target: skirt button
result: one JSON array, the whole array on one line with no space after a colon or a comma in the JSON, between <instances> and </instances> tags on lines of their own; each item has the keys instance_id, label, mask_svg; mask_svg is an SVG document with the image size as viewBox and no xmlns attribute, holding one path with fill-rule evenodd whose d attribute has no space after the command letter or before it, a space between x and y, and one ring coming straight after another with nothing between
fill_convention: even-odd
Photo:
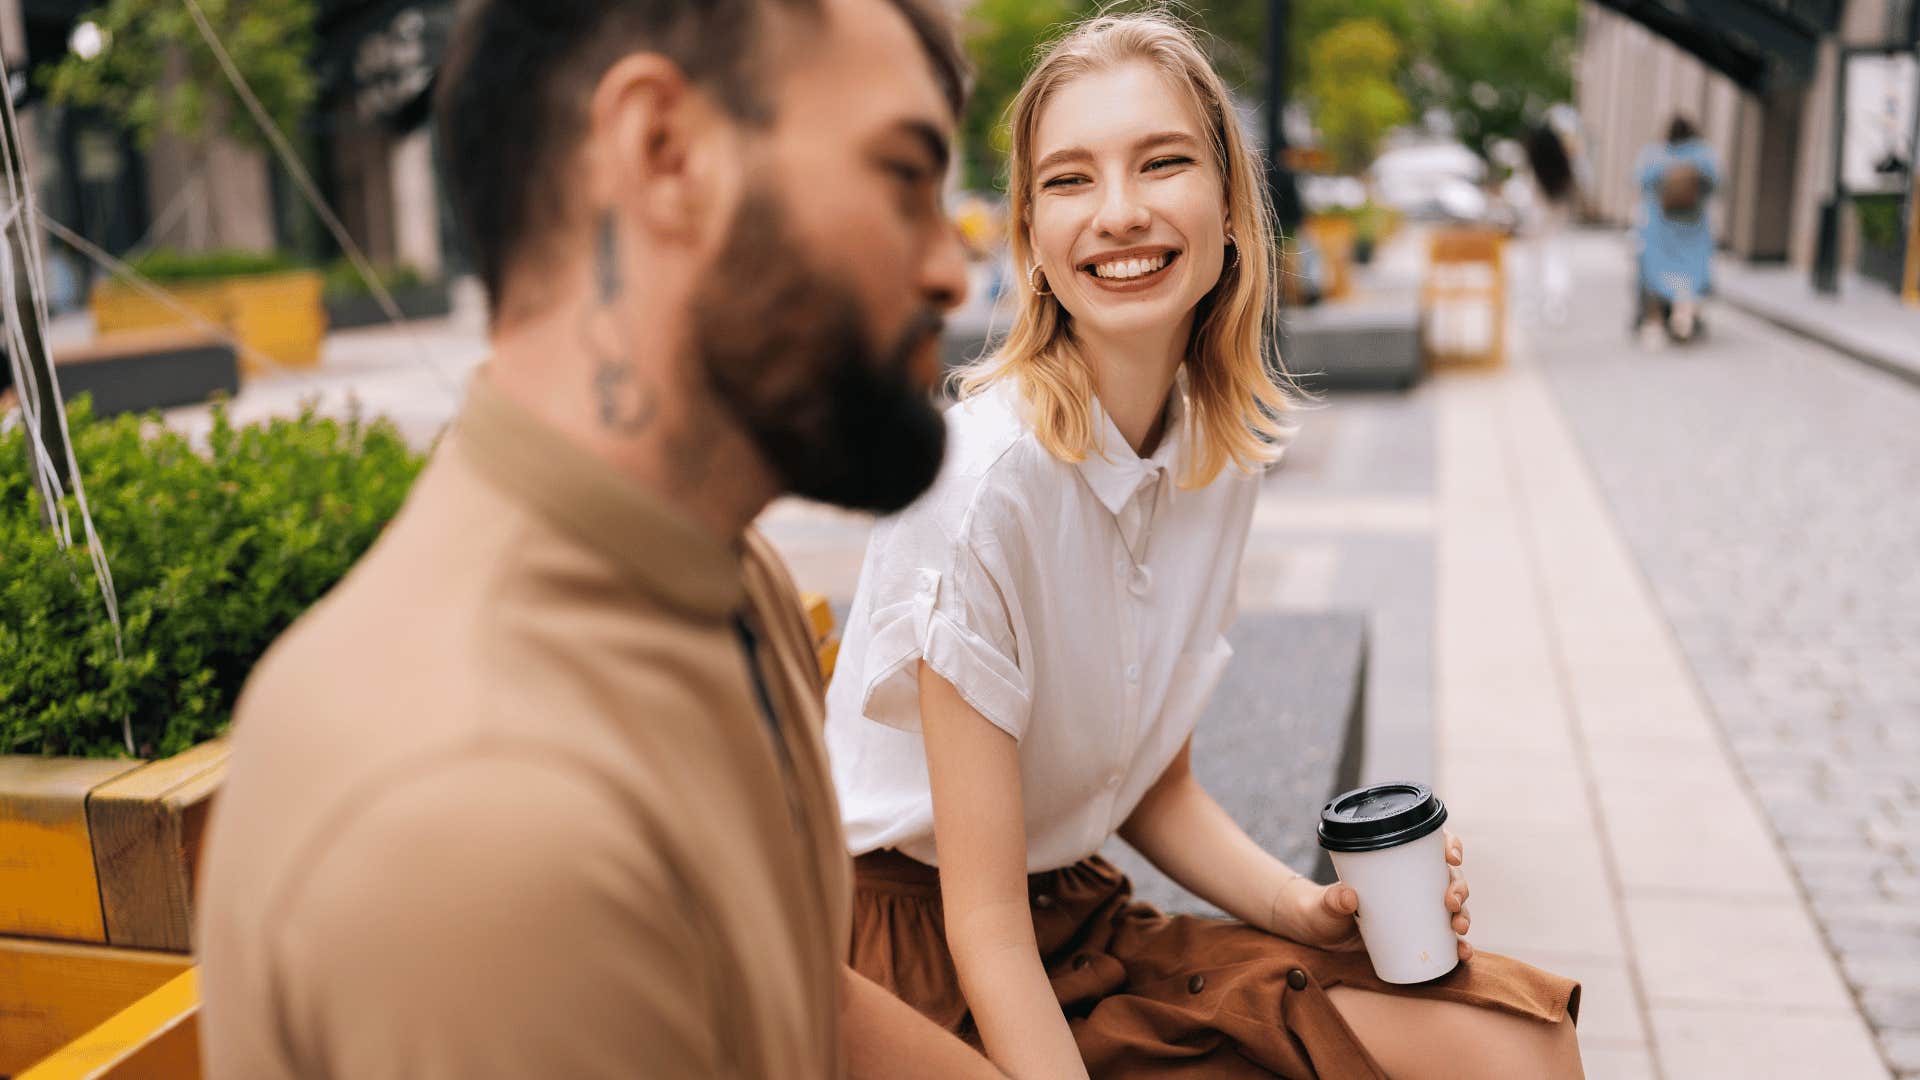
<instances>
[{"instance_id":1,"label":"skirt button","mask_svg":"<svg viewBox=\"0 0 1920 1080\"><path fill-rule=\"evenodd\" d=\"M1308 981L1307 977L1303 970L1296 968L1287 973L1287 983L1293 990L1300 991L1306 988Z\"/></svg>"},{"instance_id":2,"label":"skirt button","mask_svg":"<svg viewBox=\"0 0 1920 1080\"><path fill-rule=\"evenodd\" d=\"M1033 902L1033 906L1043 910L1050 909L1054 904L1054 898L1049 894L1042 893L1034 897Z\"/></svg>"},{"instance_id":3,"label":"skirt button","mask_svg":"<svg viewBox=\"0 0 1920 1080\"><path fill-rule=\"evenodd\" d=\"M1201 993L1205 986L1205 979L1203 975L1195 974L1188 980L1187 987L1190 994L1197 994Z\"/></svg>"},{"instance_id":4,"label":"skirt button","mask_svg":"<svg viewBox=\"0 0 1920 1080\"><path fill-rule=\"evenodd\" d=\"M1085 969L1090 962L1090 958L1086 954L1075 955L1071 962L1072 969L1077 970Z\"/></svg>"}]
</instances>

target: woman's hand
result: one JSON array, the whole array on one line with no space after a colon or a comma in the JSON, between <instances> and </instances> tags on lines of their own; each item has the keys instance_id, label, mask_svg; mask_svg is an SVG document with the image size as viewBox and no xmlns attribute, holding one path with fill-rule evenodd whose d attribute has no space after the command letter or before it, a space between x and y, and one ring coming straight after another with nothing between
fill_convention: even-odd
<instances>
[{"instance_id":1,"label":"woman's hand","mask_svg":"<svg viewBox=\"0 0 1920 1080\"><path fill-rule=\"evenodd\" d=\"M1303 876L1288 880L1275 900L1271 932L1301 943L1336 951L1357 951L1364 948L1354 916L1358 909L1358 894L1344 882L1322 887ZM1465 852L1459 839L1449 832L1445 834L1449 884L1445 897L1446 909L1453 914L1452 929L1463 938L1458 942L1460 959L1466 961L1473 955L1473 948L1464 938L1472 923L1465 905L1470 889L1461 868Z\"/></svg>"}]
</instances>

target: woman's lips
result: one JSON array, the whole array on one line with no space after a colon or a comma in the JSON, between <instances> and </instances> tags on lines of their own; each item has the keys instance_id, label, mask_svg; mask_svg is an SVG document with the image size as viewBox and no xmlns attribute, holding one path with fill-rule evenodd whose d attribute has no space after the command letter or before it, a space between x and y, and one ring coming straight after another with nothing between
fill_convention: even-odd
<instances>
[{"instance_id":1,"label":"woman's lips","mask_svg":"<svg viewBox=\"0 0 1920 1080\"><path fill-rule=\"evenodd\" d=\"M1096 268L1116 261L1124 263L1130 260L1107 260L1082 266L1080 272L1102 290L1119 293L1131 293L1153 288L1168 276L1180 256L1181 252L1170 250L1163 253L1164 264L1157 269L1134 277L1120 278L1102 277L1096 272ZM1155 256L1142 255L1134 257L1143 261Z\"/></svg>"}]
</instances>

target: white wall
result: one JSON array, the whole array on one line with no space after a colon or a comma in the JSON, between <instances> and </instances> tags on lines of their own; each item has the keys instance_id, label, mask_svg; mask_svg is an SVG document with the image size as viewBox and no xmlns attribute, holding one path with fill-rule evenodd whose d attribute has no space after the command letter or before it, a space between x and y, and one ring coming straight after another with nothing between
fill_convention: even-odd
<instances>
[{"instance_id":1,"label":"white wall","mask_svg":"<svg viewBox=\"0 0 1920 1080\"><path fill-rule=\"evenodd\" d=\"M390 182L392 187L395 255L397 261L413 266L429 278L438 278L442 267L440 224L430 130L424 126L394 142L391 152Z\"/></svg>"}]
</instances>

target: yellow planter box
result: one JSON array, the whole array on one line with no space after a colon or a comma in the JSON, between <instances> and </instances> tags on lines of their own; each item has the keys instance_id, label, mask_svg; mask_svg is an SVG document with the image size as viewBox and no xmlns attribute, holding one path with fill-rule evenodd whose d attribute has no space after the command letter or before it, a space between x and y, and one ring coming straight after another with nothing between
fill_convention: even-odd
<instances>
[{"instance_id":1,"label":"yellow planter box","mask_svg":"<svg viewBox=\"0 0 1920 1080\"><path fill-rule=\"evenodd\" d=\"M168 759L146 762L0 754L0 934L184 953L191 949L192 887L208 812L224 778L229 750L225 739L212 739Z\"/></svg>"},{"instance_id":2,"label":"yellow planter box","mask_svg":"<svg viewBox=\"0 0 1920 1080\"><path fill-rule=\"evenodd\" d=\"M1356 224L1351 218L1335 216L1310 216L1302 223L1301 230L1318 248L1327 272L1327 281L1323 299L1336 300L1345 298L1351 291L1354 250L1357 234Z\"/></svg>"},{"instance_id":3,"label":"yellow planter box","mask_svg":"<svg viewBox=\"0 0 1920 1080\"><path fill-rule=\"evenodd\" d=\"M193 959L186 955L0 936L0 1076L16 1076L79 1040L117 1014L192 970ZM153 1078L194 1075L146 1071L129 1074ZM62 1072L50 1071L42 1076L62 1076Z\"/></svg>"},{"instance_id":4,"label":"yellow planter box","mask_svg":"<svg viewBox=\"0 0 1920 1080\"><path fill-rule=\"evenodd\" d=\"M198 967L183 972L133 1002L20 1075L17 1080L195 1080L200 1074Z\"/></svg>"},{"instance_id":5,"label":"yellow planter box","mask_svg":"<svg viewBox=\"0 0 1920 1080\"><path fill-rule=\"evenodd\" d=\"M316 366L327 325L322 296L323 277L317 272L305 270L227 278L160 286L179 303L203 319L224 328L246 348L239 358L247 374L259 374L263 366L252 353L262 354L283 367L302 368ZM116 281L106 281L95 287L90 302L98 333L197 325L178 311Z\"/></svg>"}]
</instances>

